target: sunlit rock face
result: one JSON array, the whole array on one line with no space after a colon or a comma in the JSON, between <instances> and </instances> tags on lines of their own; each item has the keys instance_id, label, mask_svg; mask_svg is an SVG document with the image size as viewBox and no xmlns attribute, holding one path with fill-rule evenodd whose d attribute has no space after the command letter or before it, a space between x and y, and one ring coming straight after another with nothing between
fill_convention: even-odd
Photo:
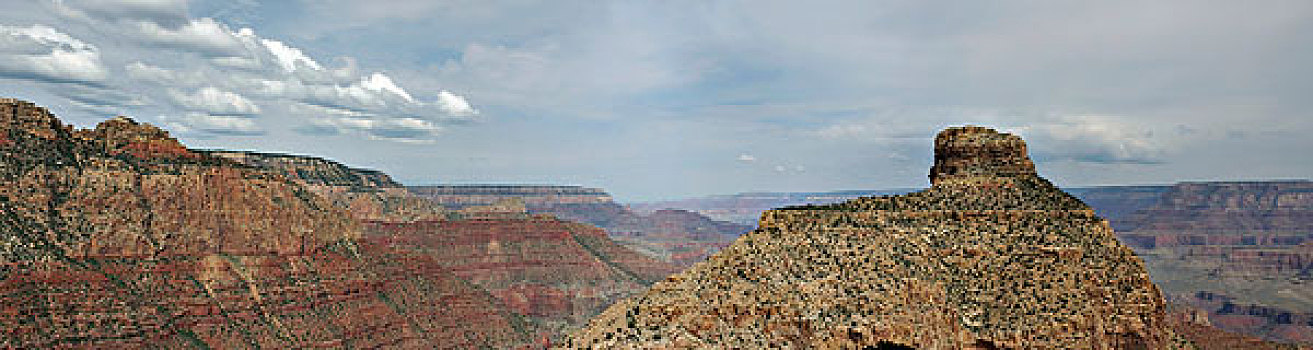
<instances>
[{"instance_id":1,"label":"sunlit rock face","mask_svg":"<svg viewBox=\"0 0 1313 350\"><path fill-rule=\"evenodd\" d=\"M759 227L706 261L654 285L647 293L612 306L567 340L564 347L722 348L854 348L904 345L919 348L1160 348L1186 346L1165 327L1165 303L1134 252L1117 241L1107 223L1079 201L1037 175L1020 138L977 126L944 130L936 139L936 159L929 189L905 195L863 198L838 204L784 208L763 213Z\"/></svg>"},{"instance_id":2,"label":"sunlit rock face","mask_svg":"<svg viewBox=\"0 0 1313 350\"><path fill-rule=\"evenodd\" d=\"M203 153L245 165L281 174L305 188L330 201L333 205L344 209L357 219L367 221L403 221L444 219L450 213L442 207L427 199L413 194L386 174L375 170L352 168L337 162L317 157L272 153L214 150L208 150Z\"/></svg>"},{"instance_id":3,"label":"sunlit rock face","mask_svg":"<svg viewBox=\"0 0 1313 350\"><path fill-rule=\"evenodd\" d=\"M161 129L120 116L89 130L73 130L42 107L12 99L0 99L0 263L0 348L305 348L320 347L497 348L528 341L514 330L521 321L502 310L490 294L463 281L431 257L398 250L361 237L359 224L346 212L287 176L187 149Z\"/></svg>"}]
</instances>

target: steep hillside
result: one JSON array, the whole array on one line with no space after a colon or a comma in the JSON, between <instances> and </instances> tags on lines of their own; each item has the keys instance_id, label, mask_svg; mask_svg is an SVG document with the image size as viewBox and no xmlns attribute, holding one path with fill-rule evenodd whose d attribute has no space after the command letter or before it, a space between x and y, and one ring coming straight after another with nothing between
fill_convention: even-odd
<instances>
[{"instance_id":1,"label":"steep hillside","mask_svg":"<svg viewBox=\"0 0 1313 350\"><path fill-rule=\"evenodd\" d=\"M612 303L645 290L651 283L677 271L676 267L635 252L610 240L604 231L593 226L565 221L542 215L498 216L490 218L483 211L479 218L458 220L368 223L366 236L390 246L431 257L461 278L495 295L501 303L526 320L528 332L536 339L555 339L565 330L577 327Z\"/></svg>"},{"instance_id":2,"label":"steep hillside","mask_svg":"<svg viewBox=\"0 0 1313 350\"><path fill-rule=\"evenodd\" d=\"M1020 138L977 127L947 129L936 137L931 189L900 196L866 198L833 205L788 208L764 213L759 227L706 261L653 286L647 293L613 306L569 338L569 347L701 347L762 348L768 346L840 348L907 346L922 348L1152 348L1187 346L1186 341L1173 335L1165 321L1165 303L1135 254L1117 241L1107 223L1079 201L1036 175Z\"/></svg>"},{"instance_id":3,"label":"steep hillside","mask_svg":"<svg viewBox=\"0 0 1313 350\"><path fill-rule=\"evenodd\" d=\"M386 347L427 348L503 347L528 341L514 330L520 321L499 309L492 296L465 283L426 256L398 261L390 248L359 240L361 230L348 214L286 177L187 149L162 130L121 117L107 121L90 130L73 130L41 107L11 99L0 99L0 261L0 347L29 348L106 347L231 348Z\"/></svg>"}]
</instances>

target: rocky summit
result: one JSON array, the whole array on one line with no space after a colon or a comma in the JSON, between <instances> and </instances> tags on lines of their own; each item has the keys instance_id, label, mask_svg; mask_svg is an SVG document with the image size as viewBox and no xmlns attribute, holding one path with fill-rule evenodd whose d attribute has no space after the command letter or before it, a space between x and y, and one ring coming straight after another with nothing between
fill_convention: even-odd
<instances>
[{"instance_id":1,"label":"rocky summit","mask_svg":"<svg viewBox=\"0 0 1313 350\"><path fill-rule=\"evenodd\" d=\"M932 188L904 195L862 198L838 204L784 208L763 213L758 227L704 262L655 284L648 292L615 304L568 338L563 346L579 348L903 348L1159 348L1190 347L1166 328L1164 300L1132 250L1118 242L1108 224L1085 205L1036 174L1020 137L980 127L959 127L942 131L935 140L935 161L930 175Z\"/></svg>"}]
</instances>

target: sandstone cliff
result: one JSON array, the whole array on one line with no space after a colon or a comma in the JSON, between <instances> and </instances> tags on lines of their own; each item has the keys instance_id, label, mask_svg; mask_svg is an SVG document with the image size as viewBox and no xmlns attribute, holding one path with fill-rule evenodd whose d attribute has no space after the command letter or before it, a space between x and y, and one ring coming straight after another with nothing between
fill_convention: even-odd
<instances>
[{"instance_id":1,"label":"sandstone cliff","mask_svg":"<svg viewBox=\"0 0 1313 350\"><path fill-rule=\"evenodd\" d=\"M345 209L358 219L376 221L407 221L442 218L448 214L442 207L424 198L413 195L402 185L392 180L390 176L375 170L352 168L334 161L315 157L270 153L210 150L203 153L237 162L245 165L283 174L304 187L329 200L336 206Z\"/></svg>"},{"instance_id":2,"label":"sandstone cliff","mask_svg":"<svg viewBox=\"0 0 1313 350\"><path fill-rule=\"evenodd\" d=\"M758 228L704 262L654 285L647 293L612 306L567 340L567 347L728 348L800 347L845 348L908 346L923 348L1157 348L1186 346L1166 328L1164 302L1135 254L1117 241L1107 223L1086 206L1035 174L1021 138L976 127L946 129L936 139L931 189L900 196L866 198L833 205L788 208L764 213Z\"/></svg>"},{"instance_id":3,"label":"sandstone cliff","mask_svg":"<svg viewBox=\"0 0 1313 350\"><path fill-rule=\"evenodd\" d=\"M187 149L162 130L121 117L107 121L90 130L73 130L41 107L11 99L0 100L0 261L0 348L165 348L454 347L502 347L528 340L515 330L522 322L502 310L492 295L467 283L430 257L362 240L359 225L333 204L284 176Z\"/></svg>"}]
</instances>

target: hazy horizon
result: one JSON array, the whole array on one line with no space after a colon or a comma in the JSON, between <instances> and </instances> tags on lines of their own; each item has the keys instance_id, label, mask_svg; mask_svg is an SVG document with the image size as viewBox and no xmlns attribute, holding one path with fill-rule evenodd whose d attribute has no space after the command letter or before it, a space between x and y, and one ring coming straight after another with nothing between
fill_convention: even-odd
<instances>
[{"instance_id":1,"label":"hazy horizon","mask_svg":"<svg viewBox=\"0 0 1313 350\"><path fill-rule=\"evenodd\" d=\"M751 192L808 192L925 187L935 133L944 127L970 124L994 127L1024 136L1041 174L1061 186L1168 184L1179 182L1313 178L1311 98L1313 67L1313 3L1301 1L1232 2L1110 1L1089 3L840 1L805 2L685 1L654 2L394 1L384 5L352 1L151 1L53 0L6 2L0 23L0 93L46 106L67 122L83 128L118 114L162 126L190 147L278 152L325 157L351 166L382 170L404 184L517 183L560 184L602 188L626 203Z\"/></svg>"}]
</instances>

